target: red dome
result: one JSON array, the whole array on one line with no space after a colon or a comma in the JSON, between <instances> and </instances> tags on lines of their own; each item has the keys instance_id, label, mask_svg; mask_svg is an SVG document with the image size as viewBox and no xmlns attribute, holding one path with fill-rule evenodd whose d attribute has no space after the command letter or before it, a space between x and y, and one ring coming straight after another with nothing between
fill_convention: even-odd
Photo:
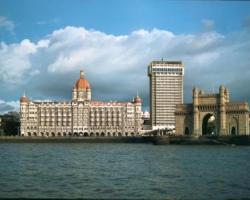
<instances>
[{"instance_id":1,"label":"red dome","mask_svg":"<svg viewBox=\"0 0 250 200\"><path fill-rule=\"evenodd\" d=\"M23 95L20 99L20 102L23 103L28 103L29 101L28 97L24 96Z\"/></svg>"},{"instance_id":2,"label":"red dome","mask_svg":"<svg viewBox=\"0 0 250 200\"><path fill-rule=\"evenodd\" d=\"M142 101L140 97L138 95L134 100L135 103L142 103Z\"/></svg>"},{"instance_id":3,"label":"red dome","mask_svg":"<svg viewBox=\"0 0 250 200\"><path fill-rule=\"evenodd\" d=\"M75 87L77 89L90 89L90 85L86 79L83 79L81 78L76 82Z\"/></svg>"},{"instance_id":4,"label":"red dome","mask_svg":"<svg viewBox=\"0 0 250 200\"><path fill-rule=\"evenodd\" d=\"M75 85L75 88L78 89L90 89L90 85L88 81L86 80L84 76L84 73L81 69L80 74L80 79L78 79Z\"/></svg>"}]
</instances>

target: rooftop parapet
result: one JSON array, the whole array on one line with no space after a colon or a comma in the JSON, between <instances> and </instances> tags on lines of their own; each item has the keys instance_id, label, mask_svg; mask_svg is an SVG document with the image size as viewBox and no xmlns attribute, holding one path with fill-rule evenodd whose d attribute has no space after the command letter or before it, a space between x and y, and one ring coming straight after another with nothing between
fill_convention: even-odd
<instances>
[{"instance_id":1,"label":"rooftop parapet","mask_svg":"<svg viewBox=\"0 0 250 200\"><path fill-rule=\"evenodd\" d=\"M161 60L159 61L152 61L149 65L149 66L156 65L172 65L170 66L176 65L181 66L179 65L183 66L182 61L167 61Z\"/></svg>"}]
</instances>

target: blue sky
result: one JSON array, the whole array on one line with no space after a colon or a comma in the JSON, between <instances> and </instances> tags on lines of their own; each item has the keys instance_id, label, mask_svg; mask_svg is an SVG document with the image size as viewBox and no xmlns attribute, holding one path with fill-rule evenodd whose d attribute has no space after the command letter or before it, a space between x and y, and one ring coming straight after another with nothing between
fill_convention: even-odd
<instances>
[{"instance_id":1,"label":"blue sky","mask_svg":"<svg viewBox=\"0 0 250 200\"><path fill-rule=\"evenodd\" d=\"M234 99L238 101L250 101L249 89L241 90L241 86L249 82L248 74L250 74L248 59L249 52L250 2L246 1L149 1L129 0L125 1L113 0L35 0L0 0L0 84L1 88L0 99L0 110L4 111L6 107L11 108L18 104L18 99L24 89L34 99L70 100L71 96L71 88L78 76L79 69L84 68L90 80L92 86L94 98L106 100L131 100L137 89L144 99L144 108L148 108L148 91L147 64L154 59L175 59L184 61L186 71L184 93L185 101L191 101L191 89L195 85L209 91L224 83L230 90ZM67 81L62 83L58 81L63 79ZM96 76L102 76L97 80ZM245 72L243 77L241 71Z\"/></svg>"},{"instance_id":2,"label":"blue sky","mask_svg":"<svg viewBox=\"0 0 250 200\"><path fill-rule=\"evenodd\" d=\"M216 22L216 30L221 33L226 33L230 31L236 30L241 28L243 20L250 14L250 3L243 1L177 1L155 0L149 1L129 0L125 1L113 0L107 0L103 1L99 0L46 0L39 1L29 0L0 0L0 14L12 20L16 23L15 32L16 30L16 39L7 34L1 34L1 38L8 42L17 41L27 38L37 40L56 29L67 26L82 26L88 29L94 29L116 35L127 34L138 29L151 29L155 28L171 30L177 34L184 33L190 33L202 31L200 24L201 20L205 19L209 19Z\"/></svg>"}]
</instances>

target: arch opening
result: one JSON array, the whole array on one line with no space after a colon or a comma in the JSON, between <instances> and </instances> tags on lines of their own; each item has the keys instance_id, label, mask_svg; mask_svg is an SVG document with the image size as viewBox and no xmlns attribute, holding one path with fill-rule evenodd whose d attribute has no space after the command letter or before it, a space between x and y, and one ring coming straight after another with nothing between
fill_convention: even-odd
<instances>
[{"instance_id":1,"label":"arch opening","mask_svg":"<svg viewBox=\"0 0 250 200\"><path fill-rule=\"evenodd\" d=\"M84 132L84 136L87 137L88 135L88 133L86 132Z\"/></svg>"},{"instance_id":2,"label":"arch opening","mask_svg":"<svg viewBox=\"0 0 250 200\"><path fill-rule=\"evenodd\" d=\"M185 135L190 135L190 132L188 127L186 127L185 130Z\"/></svg>"},{"instance_id":3,"label":"arch opening","mask_svg":"<svg viewBox=\"0 0 250 200\"><path fill-rule=\"evenodd\" d=\"M233 126L231 129L231 135L234 136L236 135L236 128Z\"/></svg>"},{"instance_id":4,"label":"arch opening","mask_svg":"<svg viewBox=\"0 0 250 200\"><path fill-rule=\"evenodd\" d=\"M230 121L229 124L230 122L229 127L229 134L233 136L238 135L238 122L237 118L233 117Z\"/></svg>"},{"instance_id":5,"label":"arch opening","mask_svg":"<svg viewBox=\"0 0 250 200\"><path fill-rule=\"evenodd\" d=\"M216 119L214 115L212 114L208 114L203 118L202 125L202 135L217 135Z\"/></svg>"}]
</instances>

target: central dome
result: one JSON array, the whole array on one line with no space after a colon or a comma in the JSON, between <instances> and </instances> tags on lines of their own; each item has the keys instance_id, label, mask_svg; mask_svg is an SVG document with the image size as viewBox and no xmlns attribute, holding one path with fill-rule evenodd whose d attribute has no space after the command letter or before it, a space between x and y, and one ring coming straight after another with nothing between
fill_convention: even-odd
<instances>
[{"instance_id":1,"label":"central dome","mask_svg":"<svg viewBox=\"0 0 250 200\"><path fill-rule=\"evenodd\" d=\"M76 89L90 89L90 85L88 81L86 80L84 76L84 73L81 69L80 74L80 79L77 80L75 86Z\"/></svg>"}]
</instances>

